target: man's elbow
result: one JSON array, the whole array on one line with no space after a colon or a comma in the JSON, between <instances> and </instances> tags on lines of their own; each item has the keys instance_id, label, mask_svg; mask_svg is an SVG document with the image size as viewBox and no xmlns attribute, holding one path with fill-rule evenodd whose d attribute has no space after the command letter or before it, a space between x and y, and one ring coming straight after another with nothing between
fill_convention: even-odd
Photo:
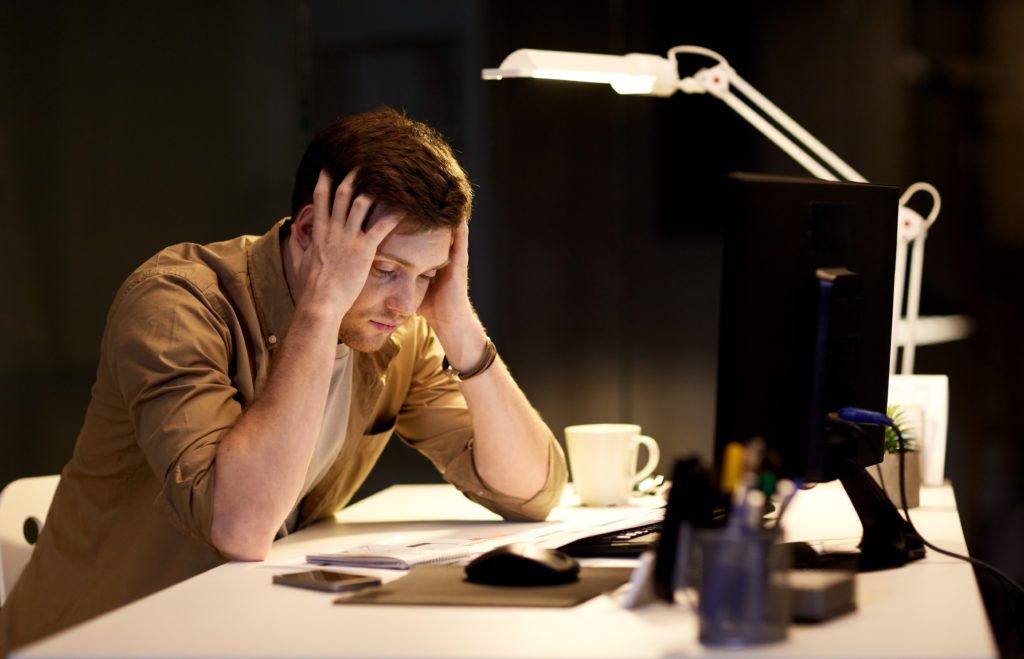
<instances>
[{"instance_id":1,"label":"man's elbow","mask_svg":"<svg viewBox=\"0 0 1024 659\"><path fill-rule=\"evenodd\" d=\"M211 532L211 541L218 552L227 559L238 561L261 561L265 559L269 552L273 539L271 534L263 533L253 533L249 530L242 528L243 524L220 522L215 519Z\"/></svg>"}]
</instances>

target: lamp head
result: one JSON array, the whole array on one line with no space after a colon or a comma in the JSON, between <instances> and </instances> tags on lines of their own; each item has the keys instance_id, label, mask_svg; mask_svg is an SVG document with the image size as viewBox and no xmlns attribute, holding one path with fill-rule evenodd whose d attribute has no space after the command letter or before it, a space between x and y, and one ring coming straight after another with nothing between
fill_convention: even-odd
<instances>
[{"instance_id":1,"label":"lamp head","mask_svg":"<svg viewBox=\"0 0 1024 659\"><path fill-rule=\"evenodd\" d=\"M586 53L529 49L519 49L507 56L498 68L482 70L482 78L486 80L500 80L504 78L535 78L610 84L617 93L669 97L679 89L677 62L656 55L633 53L620 56Z\"/></svg>"}]
</instances>

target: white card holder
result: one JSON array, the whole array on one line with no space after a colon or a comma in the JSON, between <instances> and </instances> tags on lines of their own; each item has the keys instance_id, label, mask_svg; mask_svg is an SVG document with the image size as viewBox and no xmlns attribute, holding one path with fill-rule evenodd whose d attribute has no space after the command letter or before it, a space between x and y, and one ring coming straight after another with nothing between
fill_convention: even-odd
<instances>
[{"instance_id":1,"label":"white card holder","mask_svg":"<svg viewBox=\"0 0 1024 659\"><path fill-rule=\"evenodd\" d=\"M914 436L920 438L921 467L923 484L933 486L942 485L944 481L944 467L946 452L948 420L948 375L890 375L888 403L910 409L916 407L923 410L924 428L913 428ZM911 424L921 415L910 413L908 420Z\"/></svg>"}]
</instances>

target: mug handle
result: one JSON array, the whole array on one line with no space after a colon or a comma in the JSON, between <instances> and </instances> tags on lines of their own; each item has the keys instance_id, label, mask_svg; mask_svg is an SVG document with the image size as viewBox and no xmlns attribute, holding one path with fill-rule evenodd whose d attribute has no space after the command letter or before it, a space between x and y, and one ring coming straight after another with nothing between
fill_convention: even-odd
<instances>
[{"instance_id":1,"label":"mug handle","mask_svg":"<svg viewBox=\"0 0 1024 659\"><path fill-rule=\"evenodd\" d=\"M634 437L634 441L638 444L642 444L647 448L648 454L647 460L644 465L637 473L632 482L633 487L641 481L649 476L656 468L660 459L660 451L656 440L648 436L639 435Z\"/></svg>"}]
</instances>

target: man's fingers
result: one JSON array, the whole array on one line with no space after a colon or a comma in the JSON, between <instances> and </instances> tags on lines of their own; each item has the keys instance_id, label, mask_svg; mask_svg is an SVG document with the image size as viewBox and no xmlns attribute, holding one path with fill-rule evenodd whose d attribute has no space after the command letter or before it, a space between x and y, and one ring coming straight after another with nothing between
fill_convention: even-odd
<instances>
[{"instance_id":1,"label":"man's fingers","mask_svg":"<svg viewBox=\"0 0 1024 659\"><path fill-rule=\"evenodd\" d=\"M373 206L374 199L364 194L360 194L351 204L344 226L347 234L351 236L355 236L361 232Z\"/></svg>"},{"instance_id":2,"label":"man's fingers","mask_svg":"<svg viewBox=\"0 0 1024 659\"><path fill-rule=\"evenodd\" d=\"M397 214L389 214L382 217L369 228L366 233L366 238L375 248L380 245L390 232L394 230L401 221L402 217Z\"/></svg>"},{"instance_id":3,"label":"man's fingers","mask_svg":"<svg viewBox=\"0 0 1024 659\"><path fill-rule=\"evenodd\" d=\"M335 192L333 208L331 212L331 217L340 220L343 224L348 216L354 193L356 176L358 172L358 168L354 168L347 173Z\"/></svg>"},{"instance_id":4,"label":"man's fingers","mask_svg":"<svg viewBox=\"0 0 1024 659\"><path fill-rule=\"evenodd\" d=\"M462 222L455 228L454 233L452 249L452 252L456 254L468 254L469 234L468 222Z\"/></svg>"},{"instance_id":5,"label":"man's fingers","mask_svg":"<svg viewBox=\"0 0 1024 659\"><path fill-rule=\"evenodd\" d=\"M329 213L328 208L331 183L331 179L329 174L325 169L321 169L318 180L313 192L313 235L315 240L322 240L326 230L326 225Z\"/></svg>"},{"instance_id":6,"label":"man's fingers","mask_svg":"<svg viewBox=\"0 0 1024 659\"><path fill-rule=\"evenodd\" d=\"M453 238L452 245L450 249L450 260L452 265L458 268L464 269L468 269L468 255L469 233L468 224L464 222L458 225L453 231Z\"/></svg>"}]
</instances>

